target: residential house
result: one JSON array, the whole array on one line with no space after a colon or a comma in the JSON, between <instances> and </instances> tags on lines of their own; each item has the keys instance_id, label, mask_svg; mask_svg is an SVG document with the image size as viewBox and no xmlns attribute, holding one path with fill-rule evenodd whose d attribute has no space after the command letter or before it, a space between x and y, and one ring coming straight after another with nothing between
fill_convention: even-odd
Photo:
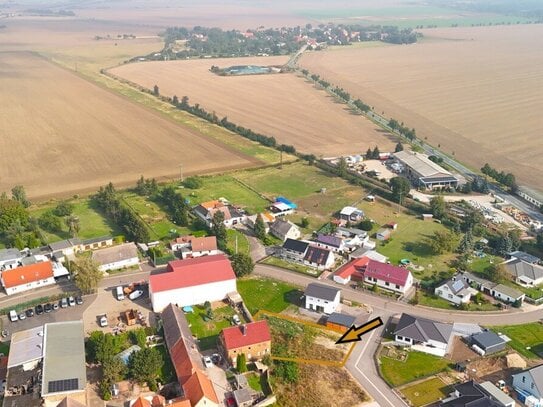
<instances>
[{"instance_id":1,"label":"residential house","mask_svg":"<svg viewBox=\"0 0 543 407\"><path fill-rule=\"evenodd\" d=\"M393 265L376 261L370 259L364 269L363 274L365 283L370 284L375 284L379 287L399 293L404 294L413 286L413 277L411 273L407 268L399 267Z\"/></svg>"},{"instance_id":2,"label":"residential house","mask_svg":"<svg viewBox=\"0 0 543 407\"><path fill-rule=\"evenodd\" d=\"M298 239L301 237L301 233L298 227L291 222L280 219L276 219L270 226L270 233L274 236L280 239L284 242L287 239Z\"/></svg>"},{"instance_id":3,"label":"residential house","mask_svg":"<svg viewBox=\"0 0 543 407\"><path fill-rule=\"evenodd\" d=\"M477 383L472 380L464 383L453 385L454 390L449 397L441 401L440 406L443 407L515 407L515 401L504 392L496 387L492 382L486 381L481 383Z\"/></svg>"},{"instance_id":4,"label":"residential house","mask_svg":"<svg viewBox=\"0 0 543 407\"><path fill-rule=\"evenodd\" d=\"M376 239L380 241L384 241L389 239L390 238L392 233L391 231L392 230L387 228L383 228L376 232Z\"/></svg>"},{"instance_id":5,"label":"residential house","mask_svg":"<svg viewBox=\"0 0 543 407\"><path fill-rule=\"evenodd\" d=\"M361 221L364 216L364 212L361 210L355 207L350 206L346 206L340 211L339 216L339 220L340 220L342 224L352 223L356 223Z\"/></svg>"},{"instance_id":6,"label":"residential house","mask_svg":"<svg viewBox=\"0 0 543 407\"><path fill-rule=\"evenodd\" d=\"M344 252L351 252L370 242L369 241L369 237L367 232L359 229L354 228L338 227L336 230L335 235L343 239L344 247Z\"/></svg>"},{"instance_id":7,"label":"residential house","mask_svg":"<svg viewBox=\"0 0 543 407\"><path fill-rule=\"evenodd\" d=\"M181 310L173 304L169 304L163 311L161 315L165 341L180 385L183 391L184 398L175 401L171 406L188 407L219 407L219 400L210 379L203 372L204 366L195 340L191 333L185 316Z\"/></svg>"},{"instance_id":8,"label":"residential house","mask_svg":"<svg viewBox=\"0 0 543 407\"><path fill-rule=\"evenodd\" d=\"M170 243L170 247L181 255L182 259L198 257L209 255L215 255L221 253L218 249L216 237L214 236L201 237L185 236L176 239Z\"/></svg>"},{"instance_id":9,"label":"residential house","mask_svg":"<svg viewBox=\"0 0 543 407\"><path fill-rule=\"evenodd\" d=\"M269 233L270 228L270 224L274 222L275 218L276 217L272 214L268 212L259 213L264 223L265 231L265 233ZM247 217L246 216L245 223L250 229L254 229L255 224L257 219L259 215L255 214Z\"/></svg>"},{"instance_id":10,"label":"residential house","mask_svg":"<svg viewBox=\"0 0 543 407\"><path fill-rule=\"evenodd\" d=\"M251 389L247 388L243 388L232 391L233 396L237 407L249 407L253 405L254 401L253 396L253 392Z\"/></svg>"},{"instance_id":11,"label":"residential house","mask_svg":"<svg viewBox=\"0 0 543 407\"><path fill-rule=\"evenodd\" d=\"M55 284L53 269L53 264L49 261L44 261L8 270L3 271L0 278L7 295L10 295L37 288Z\"/></svg>"},{"instance_id":12,"label":"residential house","mask_svg":"<svg viewBox=\"0 0 543 407\"><path fill-rule=\"evenodd\" d=\"M345 247L343 239L334 235L318 234L318 235L313 244L317 246L317 247L321 247L337 253L341 253L344 251Z\"/></svg>"},{"instance_id":13,"label":"residential house","mask_svg":"<svg viewBox=\"0 0 543 407\"><path fill-rule=\"evenodd\" d=\"M511 287L501 284L494 283L479 277L469 272L464 272L461 277L472 286L475 286L478 290L497 299L506 303L513 303L517 301L521 303L524 302L525 294Z\"/></svg>"},{"instance_id":14,"label":"residential house","mask_svg":"<svg viewBox=\"0 0 543 407\"><path fill-rule=\"evenodd\" d=\"M305 308L314 311L327 314L331 314L339 310L340 306L340 296L341 290L330 286L316 283L310 283L306 288L304 293L305 297Z\"/></svg>"},{"instance_id":15,"label":"residential house","mask_svg":"<svg viewBox=\"0 0 543 407\"><path fill-rule=\"evenodd\" d=\"M226 299L228 293L237 291L235 274L227 257L222 254L168 262L166 272L151 274L149 281L149 292L154 312L161 312L170 302L181 307Z\"/></svg>"},{"instance_id":16,"label":"residential house","mask_svg":"<svg viewBox=\"0 0 543 407\"><path fill-rule=\"evenodd\" d=\"M79 247L79 251L85 251L108 247L113 245L113 237L109 236L103 236L101 237L94 238L83 240L81 241Z\"/></svg>"},{"instance_id":17,"label":"residential house","mask_svg":"<svg viewBox=\"0 0 543 407\"><path fill-rule=\"evenodd\" d=\"M339 268L333 275L333 280L340 284L346 285L353 280L358 281L364 281L364 271L366 267L370 260L370 258L366 257L362 257L357 259L353 260Z\"/></svg>"},{"instance_id":18,"label":"residential house","mask_svg":"<svg viewBox=\"0 0 543 407\"><path fill-rule=\"evenodd\" d=\"M139 261L138 251L137 246L131 242L119 245L93 251L91 257L98 265L99 270L105 272L109 270L117 270L138 265Z\"/></svg>"},{"instance_id":19,"label":"residential house","mask_svg":"<svg viewBox=\"0 0 543 407\"><path fill-rule=\"evenodd\" d=\"M525 286L537 286L543 284L543 266L533 263L528 262L516 258L508 261L504 263L505 268L512 277L516 283Z\"/></svg>"},{"instance_id":20,"label":"residential house","mask_svg":"<svg viewBox=\"0 0 543 407\"><path fill-rule=\"evenodd\" d=\"M364 246L360 248L356 249L356 250L349 254L349 259L352 260L364 257L367 257L373 260L384 263L388 262L388 257L385 256L372 249L366 247L365 243Z\"/></svg>"},{"instance_id":21,"label":"residential house","mask_svg":"<svg viewBox=\"0 0 543 407\"><path fill-rule=\"evenodd\" d=\"M20 261L25 255L15 248L9 248L7 249L0 249L0 271L5 270L9 270L18 267Z\"/></svg>"},{"instance_id":22,"label":"residential house","mask_svg":"<svg viewBox=\"0 0 543 407\"><path fill-rule=\"evenodd\" d=\"M507 344L506 340L494 332L487 330L483 331L470 336L470 343L473 349L478 353L482 355L486 355L498 352L504 350Z\"/></svg>"},{"instance_id":23,"label":"residential house","mask_svg":"<svg viewBox=\"0 0 543 407\"><path fill-rule=\"evenodd\" d=\"M266 355L270 354L271 348L271 335L267 320L261 320L253 322L223 329L219 336L218 342L218 346L225 358L232 366L236 367L237 360L237 356L241 354L245 355L247 361L261 360Z\"/></svg>"},{"instance_id":24,"label":"residential house","mask_svg":"<svg viewBox=\"0 0 543 407\"><path fill-rule=\"evenodd\" d=\"M283 244L282 249L280 252L280 257L288 261L300 263L303 263L306 252L309 246L308 242L287 238Z\"/></svg>"},{"instance_id":25,"label":"residential house","mask_svg":"<svg viewBox=\"0 0 543 407\"><path fill-rule=\"evenodd\" d=\"M513 387L517 393L517 398L526 405L537 406L543 405L543 365L540 365L513 375L512 376L512 383Z\"/></svg>"},{"instance_id":26,"label":"residential house","mask_svg":"<svg viewBox=\"0 0 543 407\"><path fill-rule=\"evenodd\" d=\"M476 295L478 291L470 286L468 282L464 279L463 279L461 274L458 274L435 288L434 292L437 296L442 298L456 305L465 304L469 303L472 295Z\"/></svg>"},{"instance_id":27,"label":"residential house","mask_svg":"<svg viewBox=\"0 0 543 407\"><path fill-rule=\"evenodd\" d=\"M316 269L321 270L326 270L331 268L335 263L335 258L334 253L330 250L318 247L311 245L309 245L305 254L303 264Z\"/></svg>"},{"instance_id":28,"label":"residential house","mask_svg":"<svg viewBox=\"0 0 543 407\"><path fill-rule=\"evenodd\" d=\"M68 397L66 397L55 407L85 407L85 404L84 404L73 399ZM151 406L154 407L156 406Z\"/></svg>"},{"instance_id":29,"label":"residential house","mask_svg":"<svg viewBox=\"0 0 543 407\"><path fill-rule=\"evenodd\" d=\"M542 260L538 257L522 251L512 251L514 252L507 253L507 255L508 259L515 260L520 260L526 262L526 263L537 264Z\"/></svg>"},{"instance_id":30,"label":"residential house","mask_svg":"<svg viewBox=\"0 0 543 407\"><path fill-rule=\"evenodd\" d=\"M63 256L73 256L78 250L79 252L80 243L79 239L67 239L69 240L64 240L51 243L48 245L50 249L53 254L61 252Z\"/></svg>"},{"instance_id":31,"label":"residential house","mask_svg":"<svg viewBox=\"0 0 543 407\"><path fill-rule=\"evenodd\" d=\"M343 333L353 326L356 319L356 317L348 314L334 312L334 313L330 314L326 321L326 326L329 328L337 331Z\"/></svg>"},{"instance_id":32,"label":"residential house","mask_svg":"<svg viewBox=\"0 0 543 407\"><path fill-rule=\"evenodd\" d=\"M224 215L224 220L223 222L226 227L231 227L237 224L242 223L245 218L245 213L242 211L229 204L224 200L215 200L213 201L204 202L194 207L193 211L195 215L205 222L208 227L212 227L212 221L214 214L221 211Z\"/></svg>"},{"instance_id":33,"label":"residential house","mask_svg":"<svg viewBox=\"0 0 543 407\"><path fill-rule=\"evenodd\" d=\"M395 338L395 342L400 345L409 346L413 349L419 351L442 357L447 353L452 336L453 325L439 322L423 318L418 318L403 312L394 332Z\"/></svg>"}]
</instances>

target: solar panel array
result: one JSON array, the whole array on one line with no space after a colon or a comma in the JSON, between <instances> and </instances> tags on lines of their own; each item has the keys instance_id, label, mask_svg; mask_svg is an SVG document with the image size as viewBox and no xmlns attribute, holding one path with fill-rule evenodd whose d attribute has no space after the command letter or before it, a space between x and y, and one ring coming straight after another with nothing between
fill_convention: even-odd
<instances>
[{"instance_id":1,"label":"solar panel array","mask_svg":"<svg viewBox=\"0 0 543 407\"><path fill-rule=\"evenodd\" d=\"M74 379L70 379L58 380L48 382L48 392L51 393L62 392L76 390L79 388L78 384L78 380L79 379L75 378Z\"/></svg>"},{"instance_id":2,"label":"solar panel array","mask_svg":"<svg viewBox=\"0 0 543 407\"><path fill-rule=\"evenodd\" d=\"M455 292L457 292L463 288L464 286L464 285L463 281L459 280L458 280L453 283L452 287Z\"/></svg>"}]
</instances>

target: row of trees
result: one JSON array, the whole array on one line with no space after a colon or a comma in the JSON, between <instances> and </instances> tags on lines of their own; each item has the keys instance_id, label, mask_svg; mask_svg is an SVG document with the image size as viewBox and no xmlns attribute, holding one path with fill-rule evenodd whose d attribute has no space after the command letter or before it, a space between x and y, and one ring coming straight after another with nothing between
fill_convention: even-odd
<instances>
[{"instance_id":1,"label":"row of trees","mask_svg":"<svg viewBox=\"0 0 543 407\"><path fill-rule=\"evenodd\" d=\"M99 208L116 224L123 230L125 237L129 240L137 242L148 242L150 237L146 224L125 204L121 200L117 195L113 184L109 183L106 187L101 187L98 191L92 198Z\"/></svg>"},{"instance_id":2,"label":"row of trees","mask_svg":"<svg viewBox=\"0 0 543 407\"><path fill-rule=\"evenodd\" d=\"M485 165L481 168L481 172L486 175L492 178L501 184L511 189L511 191L515 191L518 187L517 185L515 176L511 173L506 173L503 171L498 172L497 170L493 168L486 162Z\"/></svg>"},{"instance_id":3,"label":"row of trees","mask_svg":"<svg viewBox=\"0 0 543 407\"><path fill-rule=\"evenodd\" d=\"M172 221L179 226L188 226L189 222L189 217L190 207L186 199L176 189L174 185L170 185L163 188L155 195L155 199L165 207Z\"/></svg>"},{"instance_id":4,"label":"row of trees","mask_svg":"<svg viewBox=\"0 0 543 407\"><path fill-rule=\"evenodd\" d=\"M395 119L390 119L388 123L388 125L393 131L397 131L400 134L407 138L408 140L413 141L416 139L416 132L414 128L409 129L408 127L404 125L404 122L400 123Z\"/></svg>"}]
</instances>

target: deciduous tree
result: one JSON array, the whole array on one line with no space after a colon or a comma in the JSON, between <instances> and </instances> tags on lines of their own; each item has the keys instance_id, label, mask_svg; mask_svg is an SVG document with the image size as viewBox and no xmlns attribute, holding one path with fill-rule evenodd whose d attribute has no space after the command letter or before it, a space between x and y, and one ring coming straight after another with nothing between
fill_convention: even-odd
<instances>
[{"instance_id":1,"label":"deciduous tree","mask_svg":"<svg viewBox=\"0 0 543 407\"><path fill-rule=\"evenodd\" d=\"M446 212L446 205L443 196L439 195L434 197L430 200L430 204L432 215L433 213L434 218L441 219L445 216Z\"/></svg>"},{"instance_id":2,"label":"deciduous tree","mask_svg":"<svg viewBox=\"0 0 543 407\"><path fill-rule=\"evenodd\" d=\"M230 259L231 261L232 267L237 277L241 277L252 273L254 269L254 264L250 256L244 253L237 253L232 255Z\"/></svg>"},{"instance_id":3,"label":"deciduous tree","mask_svg":"<svg viewBox=\"0 0 543 407\"><path fill-rule=\"evenodd\" d=\"M392 191L393 196L395 201L401 204L405 198L408 194L411 188L411 185L408 179L404 177L399 176L391 179L390 184Z\"/></svg>"},{"instance_id":4,"label":"deciduous tree","mask_svg":"<svg viewBox=\"0 0 543 407\"><path fill-rule=\"evenodd\" d=\"M73 262L71 264L71 270L75 277L74 277L76 286L84 293L91 293L95 291L99 283L103 277L103 272L99 270L97 263L93 261L91 257L83 256L78 258Z\"/></svg>"},{"instance_id":5,"label":"deciduous tree","mask_svg":"<svg viewBox=\"0 0 543 407\"><path fill-rule=\"evenodd\" d=\"M266 235L266 227L263 219L261 214L258 214L255 223L254 228L254 232L256 237L261 240L265 239Z\"/></svg>"}]
</instances>

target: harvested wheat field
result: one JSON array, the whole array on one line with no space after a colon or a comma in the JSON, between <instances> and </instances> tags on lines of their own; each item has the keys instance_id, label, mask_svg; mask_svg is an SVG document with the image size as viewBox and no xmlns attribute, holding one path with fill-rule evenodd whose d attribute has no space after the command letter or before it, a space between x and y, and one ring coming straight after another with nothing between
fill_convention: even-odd
<instances>
[{"instance_id":1,"label":"harvested wheat field","mask_svg":"<svg viewBox=\"0 0 543 407\"><path fill-rule=\"evenodd\" d=\"M317 90L312 84L293 74L252 75L238 76L217 76L209 71L212 64L222 68L235 65L279 65L286 62L287 57L261 57L256 58L206 59L183 61L151 62L128 64L110 70L114 74L148 88L158 84L161 94L171 96L188 96L190 104L199 104L209 112L214 111L220 117L227 116L230 121L266 135L273 136L281 143L294 146L300 151L328 157L344 154L365 152L369 148L378 145L382 152L394 147L394 142L387 134L363 116L352 114L346 105L338 103L323 90Z\"/></svg>"},{"instance_id":2,"label":"harvested wheat field","mask_svg":"<svg viewBox=\"0 0 543 407\"><path fill-rule=\"evenodd\" d=\"M541 138L543 129L543 25L521 25L493 27L437 29L424 31L425 38L419 44L398 46L334 48L328 51L305 54L300 61L302 66L321 75L327 80L342 86L389 117L393 117L417 129L418 136L427 137L429 142L437 147L439 143L444 150L478 169L487 161L500 170L512 171L521 182L543 189L543 178L536 175L543 171L543 145Z\"/></svg>"},{"instance_id":3,"label":"harvested wheat field","mask_svg":"<svg viewBox=\"0 0 543 407\"><path fill-rule=\"evenodd\" d=\"M195 132L183 128L153 112L95 86L33 54L32 53L0 53L0 141L0 150L5 155L0 164L0 191L5 191L17 184L24 184L30 197L42 197L94 190L110 181L120 185L133 184L141 174L158 178L178 176L181 162L185 174L210 172L253 165L252 160Z\"/></svg>"}]
</instances>

